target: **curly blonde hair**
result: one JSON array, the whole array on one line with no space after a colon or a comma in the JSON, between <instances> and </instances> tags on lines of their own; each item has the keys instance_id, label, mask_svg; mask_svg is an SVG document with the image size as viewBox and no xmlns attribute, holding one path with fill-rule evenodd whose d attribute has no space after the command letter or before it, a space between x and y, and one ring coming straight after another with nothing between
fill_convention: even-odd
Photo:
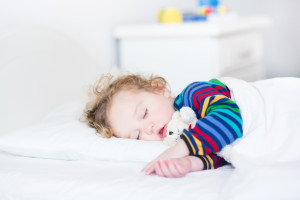
<instances>
[{"instance_id":1,"label":"curly blonde hair","mask_svg":"<svg viewBox=\"0 0 300 200\"><path fill-rule=\"evenodd\" d=\"M112 100L115 94L121 91L128 90L142 90L147 91L154 92L158 89L167 87L167 83L165 79L159 76L154 76L152 75L148 78L141 75L123 75L116 78L110 74L106 74L101 76L99 80L92 86L89 93L90 99L86 106L84 113L84 120L90 127L95 128L98 133L107 138L113 137L113 131L108 121L108 111L111 105Z\"/></svg>"}]
</instances>

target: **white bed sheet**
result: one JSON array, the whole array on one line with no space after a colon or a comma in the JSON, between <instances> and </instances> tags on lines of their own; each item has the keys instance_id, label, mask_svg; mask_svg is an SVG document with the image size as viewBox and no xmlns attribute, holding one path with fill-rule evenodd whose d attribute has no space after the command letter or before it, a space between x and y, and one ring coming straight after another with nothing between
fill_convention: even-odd
<instances>
[{"instance_id":1,"label":"white bed sheet","mask_svg":"<svg viewBox=\"0 0 300 200\"><path fill-rule=\"evenodd\" d=\"M76 200L87 199L91 200L98 199L104 200L109 199L151 200L170 199L174 200L191 199L200 199L211 200L222 199L226 200L253 199L285 199L300 199L300 163L286 163L273 166L253 168L253 171L241 171L233 168L229 165L215 170L209 170L191 173L182 178L164 178L153 175L149 176L140 173L141 168L147 163L142 162L96 161L69 161L22 157L0 152L0 200L54 200Z\"/></svg>"},{"instance_id":2,"label":"white bed sheet","mask_svg":"<svg viewBox=\"0 0 300 200\"><path fill-rule=\"evenodd\" d=\"M53 160L15 156L2 152L0 154L0 200L21 200L25 199L36 200L59 200L98 199L128 199L132 200L139 199L149 200L158 199L170 199L174 200L191 199L193 198L211 200L220 199L220 192L233 171L232 166L227 166L218 169L192 173L182 178L164 178L153 175L149 176L144 175L140 171L146 163L142 162L92 161L75 161Z\"/></svg>"}]
</instances>

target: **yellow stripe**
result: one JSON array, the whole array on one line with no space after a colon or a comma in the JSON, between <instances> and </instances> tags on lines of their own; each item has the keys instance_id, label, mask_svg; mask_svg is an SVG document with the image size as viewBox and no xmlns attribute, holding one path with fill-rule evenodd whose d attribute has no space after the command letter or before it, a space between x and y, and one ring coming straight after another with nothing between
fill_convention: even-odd
<instances>
[{"instance_id":1,"label":"yellow stripe","mask_svg":"<svg viewBox=\"0 0 300 200\"><path fill-rule=\"evenodd\" d=\"M202 111L201 116L204 117L207 109L208 107L209 102L210 98L211 97L207 97L204 101L204 102L202 106Z\"/></svg>"},{"instance_id":2,"label":"yellow stripe","mask_svg":"<svg viewBox=\"0 0 300 200\"><path fill-rule=\"evenodd\" d=\"M213 96L216 97L209 103L212 104L223 98L227 98L223 95L217 95Z\"/></svg>"},{"instance_id":3,"label":"yellow stripe","mask_svg":"<svg viewBox=\"0 0 300 200\"><path fill-rule=\"evenodd\" d=\"M193 150L193 154L197 153L196 152L191 142L187 136L185 135L187 134L183 134L189 143L189 145L192 149Z\"/></svg>"},{"instance_id":4,"label":"yellow stripe","mask_svg":"<svg viewBox=\"0 0 300 200\"><path fill-rule=\"evenodd\" d=\"M212 168L210 169L214 169L214 164L212 163L214 163L212 159L211 160L210 156L207 156L208 160L210 161L211 165Z\"/></svg>"},{"instance_id":5,"label":"yellow stripe","mask_svg":"<svg viewBox=\"0 0 300 200\"><path fill-rule=\"evenodd\" d=\"M200 139L198 139L193 136L194 139L199 150L198 156L199 155L204 155L202 143L198 140Z\"/></svg>"},{"instance_id":6,"label":"yellow stripe","mask_svg":"<svg viewBox=\"0 0 300 200\"><path fill-rule=\"evenodd\" d=\"M209 169L209 164L207 160L207 158L203 157L206 163L207 169Z\"/></svg>"}]
</instances>

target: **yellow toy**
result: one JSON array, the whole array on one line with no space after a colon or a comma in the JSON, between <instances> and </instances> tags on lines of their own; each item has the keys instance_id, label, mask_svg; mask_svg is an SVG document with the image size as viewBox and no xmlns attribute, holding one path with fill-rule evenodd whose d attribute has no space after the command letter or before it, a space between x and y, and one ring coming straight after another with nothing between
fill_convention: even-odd
<instances>
[{"instance_id":1,"label":"yellow toy","mask_svg":"<svg viewBox=\"0 0 300 200\"><path fill-rule=\"evenodd\" d=\"M164 23L181 23L182 21L182 15L177 9L173 8L167 8L169 9L164 9L160 11L159 10L158 17L159 22Z\"/></svg>"}]
</instances>

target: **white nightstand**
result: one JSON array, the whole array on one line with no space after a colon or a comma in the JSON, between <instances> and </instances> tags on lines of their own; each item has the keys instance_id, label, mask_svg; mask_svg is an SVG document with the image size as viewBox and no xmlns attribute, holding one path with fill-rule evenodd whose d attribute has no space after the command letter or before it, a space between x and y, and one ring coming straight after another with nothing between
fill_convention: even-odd
<instances>
[{"instance_id":1,"label":"white nightstand","mask_svg":"<svg viewBox=\"0 0 300 200\"><path fill-rule=\"evenodd\" d=\"M114 33L118 46L118 58L120 67L134 73L139 72L153 73L165 77L170 84L172 91L177 93L190 82L199 80L206 81L210 79L225 76L237 77L249 81L254 81L264 77L264 70L262 62L262 40L261 36L262 28L269 24L269 19L265 17L251 17L232 21L216 22L185 23L181 24L162 24L132 25L120 26L115 29Z\"/></svg>"}]
</instances>

